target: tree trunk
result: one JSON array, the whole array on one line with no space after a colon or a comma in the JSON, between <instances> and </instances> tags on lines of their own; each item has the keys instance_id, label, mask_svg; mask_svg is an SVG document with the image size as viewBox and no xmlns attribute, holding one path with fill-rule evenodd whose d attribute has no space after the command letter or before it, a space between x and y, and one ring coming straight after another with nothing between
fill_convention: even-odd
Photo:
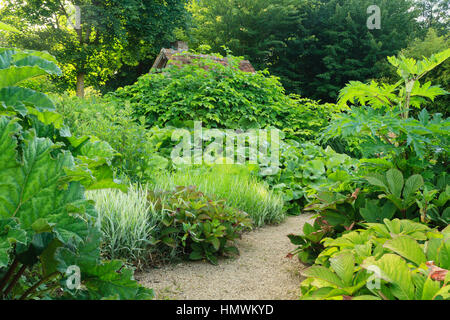
<instances>
[{"instance_id":1,"label":"tree trunk","mask_svg":"<svg viewBox=\"0 0 450 320\"><path fill-rule=\"evenodd\" d=\"M85 74L83 73L78 73L77 76L76 91L76 95L81 98L84 98L84 82Z\"/></svg>"}]
</instances>

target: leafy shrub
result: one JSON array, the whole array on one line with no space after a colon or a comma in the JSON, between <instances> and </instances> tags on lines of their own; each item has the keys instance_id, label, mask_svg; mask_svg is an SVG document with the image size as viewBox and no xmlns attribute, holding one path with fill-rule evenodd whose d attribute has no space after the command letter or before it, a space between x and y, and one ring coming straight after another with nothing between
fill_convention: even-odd
<instances>
[{"instance_id":1,"label":"leafy shrub","mask_svg":"<svg viewBox=\"0 0 450 320\"><path fill-rule=\"evenodd\" d=\"M149 195L149 201L160 203L163 214L162 222L163 226L160 231L159 238L163 244L168 246L177 252L187 255L193 260L200 260L205 258L213 264L217 264L217 255L238 253L237 248L232 245L233 241L240 236L241 232L251 228L252 222L246 213L232 208L225 205L224 201L211 199L195 189L195 187L177 187L175 191L151 193Z\"/></svg>"},{"instance_id":2,"label":"leafy shrub","mask_svg":"<svg viewBox=\"0 0 450 320\"><path fill-rule=\"evenodd\" d=\"M177 127L186 126L186 122L193 121L202 121L207 128L220 128L239 129L277 127L284 130L290 135L308 139L316 136L316 131L325 126L332 113L338 107L330 104L321 105L314 101L297 97L291 98L285 95L284 90L277 78L269 75L268 71L260 71L253 73L247 73L238 69L240 58L227 56L230 65L226 66L213 60L204 58L192 59L192 63L181 66L171 65L161 73L151 73L143 76L133 85L118 89L112 96L122 101L129 101L136 114L136 119L145 115L148 125L163 127L167 125L172 125Z\"/></svg>"},{"instance_id":3,"label":"leafy shrub","mask_svg":"<svg viewBox=\"0 0 450 320\"><path fill-rule=\"evenodd\" d=\"M417 119L409 117L410 108L421 108L425 101L433 101L436 97L447 94L445 90L429 82L421 84L419 80L450 57L450 49L449 49L420 61L402 57L398 59L394 57L387 58L396 69L401 79L394 85L374 82L367 84L355 81L351 82L341 91L338 104L344 107L349 103L362 105L352 109L346 114L336 115L335 119L323 133L324 140L339 137L350 140L357 139L360 143L362 153L366 156L392 159L395 165L403 171L409 170L408 174L419 173L437 163L445 165L448 161L449 143L449 119L443 119L441 114L435 114L431 116L424 108L420 113Z\"/></svg>"},{"instance_id":4,"label":"leafy shrub","mask_svg":"<svg viewBox=\"0 0 450 320\"><path fill-rule=\"evenodd\" d=\"M305 223L303 227L303 234L299 235L289 234L288 237L290 239L291 243L299 247L288 254L287 257L291 258L296 255L302 263L311 265L313 264L318 255L324 250L324 245L323 247L322 240L330 233L331 229L325 220L321 219L315 219L313 224Z\"/></svg>"},{"instance_id":5,"label":"leafy shrub","mask_svg":"<svg viewBox=\"0 0 450 320\"><path fill-rule=\"evenodd\" d=\"M279 223L285 218L284 205L282 197L272 191L255 177L252 177L246 166L234 165L215 165L208 167L203 166L198 168L192 167L184 168L171 174L164 174L158 175L155 179L155 183L151 184L153 189L158 190L170 190L177 186L184 185L194 185L202 192L208 196L218 199L224 200L227 206L246 212L252 219L255 226L260 227L266 224Z\"/></svg>"},{"instance_id":6,"label":"leafy shrub","mask_svg":"<svg viewBox=\"0 0 450 320\"><path fill-rule=\"evenodd\" d=\"M65 95L51 97L56 101L57 109L64 117L64 121L75 134L80 135L87 135L94 136L101 140L109 143L118 153L114 159L112 164L118 173L127 177L132 181L145 181L151 179L152 174L156 171L164 169L168 166L168 161L164 157L157 154L158 149L157 144L161 143L163 137L160 138L160 132L155 129L148 131L143 123L135 120L132 115L132 110L128 104L119 104L113 101L109 101L99 96L92 95L84 99ZM171 132L167 131L168 137L170 141Z\"/></svg>"},{"instance_id":7,"label":"leafy shrub","mask_svg":"<svg viewBox=\"0 0 450 320\"><path fill-rule=\"evenodd\" d=\"M337 191L348 190L352 187L350 182L355 178L356 171L359 162L344 154L339 154L329 147L324 149L311 143L301 143L291 140L280 145L281 165L281 170L276 174L262 175L264 179L275 190L282 192L284 200L287 204L288 209L290 214L300 214L303 207L320 190L332 190Z\"/></svg>"},{"instance_id":8,"label":"leafy shrub","mask_svg":"<svg viewBox=\"0 0 450 320\"><path fill-rule=\"evenodd\" d=\"M148 193L145 186L135 186L131 185L128 190L128 193L124 193L117 190L101 190L88 192L86 196L89 199L95 201L95 206L98 213L98 220L100 224L103 236L103 242L101 250L102 254L109 259L120 259L124 260L129 264L133 265L139 269L156 262L157 256L155 245L155 236L157 229L161 222L162 216L161 212L155 209L156 204L147 200Z\"/></svg>"},{"instance_id":9,"label":"leafy shrub","mask_svg":"<svg viewBox=\"0 0 450 320\"><path fill-rule=\"evenodd\" d=\"M354 188L355 192L349 195L332 192L337 190L319 192L305 210L314 210L321 224L314 228L313 233L314 237L302 236L291 236L291 240L301 246L294 252L309 262L318 254L316 235L336 237L350 230L362 222L380 222L385 219L400 218L407 218L442 227L448 225L450 211L447 210L449 184L447 179L448 145L448 120L443 120L440 114L435 114L431 117L424 108L417 119L409 117L410 107L420 108L424 101L447 93L443 89L430 83L420 84L419 79L450 57L450 49L429 58L418 62L412 59L390 57L389 61L397 68L402 79L395 85L372 83L351 82L341 91L339 104L344 106L348 103L362 105L352 109L346 114L336 115L335 119L323 133L325 139L335 137L358 141L363 155L375 158L360 160L360 168L346 185Z\"/></svg>"},{"instance_id":10,"label":"leafy shrub","mask_svg":"<svg viewBox=\"0 0 450 320\"><path fill-rule=\"evenodd\" d=\"M434 54L442 51L450 47L450 38L448 36L439 36L435 29L431 28L427 28L427 32L424 38L418 38L409 43L408 47L401 50L399 55L418 60L422 59L424 57L428 57ZM424 82L440 83L443 88L450 88L450 61L448 60L432 71L423 78ZM432 113L442 113L444 117L450 116L450 112L448 108L450 100L449 95L445 95L436 98L434 101L424 101L424 106ZM387 73L386 77L390 79L395 79L397 75L394 68L386 61L386 62L382 64ZM412 113L417 113L416 110L411 110Z\"/></svg>"},{"instance_id":11,"label":"leafy shrub","mask_svg":"<svg viewBox=\"0 0 450 320\"><path fill-rule=\"evenodd\" d=\"M91 141L88 137L74 138L62 124L62 117L56 113L52 101L45 95L33 90L16 86L20 81L36 76L48 74L61 74L54 58L47 53L0 48L0 182L0 283L0 299L29 299L48 298L97 299L103 298L118 299L129 299L152 298L153 292L140 286L134 281L131 270L124 269L121 261L101 261L99 249L101 242L101 235L96 223L97 214L91 202L85 199L84 190L121 186L115 183L109 166L112 155L108 145L98 141ZM57 293L61 283L66 283L69 267L78 266L81 274L81 288L64 288Z\"/></svg>"},{"instance_id":12,"label":"leafy shrub","mask_svg":"<svg viewBox=\"0 0 450 320\"><path fill-rule=\"evenodd\" d=\"M302 272L308 278L302 282L302 299L314 299L395 300L435 300L450 299L450 277L449 273L450 263L448 257L450 253L450 231L448 227L441 232L434 231L422 224L413 222L409 220L391 220L385 219L383 224L368 224L368 229L352 231L336 239L327 238L323 240L325 249L316 260L316 264Z\"/></svg>"}]
</instances>

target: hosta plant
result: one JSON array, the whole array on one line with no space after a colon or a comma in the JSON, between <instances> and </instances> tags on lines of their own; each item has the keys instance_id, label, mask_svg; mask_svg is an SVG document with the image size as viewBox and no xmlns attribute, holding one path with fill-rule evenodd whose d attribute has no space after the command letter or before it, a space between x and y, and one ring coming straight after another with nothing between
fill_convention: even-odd
<instances>
[{"instance_id":1,"label":"hosta plant","mask_svg":"<svg viewBox=\"0 0 450 320\"><path fill-rule=\"evenodd\" d=\"M304 206L316 196L319 191L327 190L342 191L351 189L359 163L347 155L338 153L329 147L324 149L311 143L299 143L293 140L289 140L280 144L280 158L281 169L275 174L264 174L261 170L260 174L269 184L273 189L281 192L288 208L290 214L300 214Z\"/></svg>"}]
</instances>

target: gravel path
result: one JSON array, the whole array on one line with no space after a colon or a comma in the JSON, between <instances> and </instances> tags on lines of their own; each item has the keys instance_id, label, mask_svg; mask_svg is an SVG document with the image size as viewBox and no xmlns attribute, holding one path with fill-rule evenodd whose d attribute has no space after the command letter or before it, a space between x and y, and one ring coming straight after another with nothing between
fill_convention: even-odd
<instances>
[{"instance_id":1,"label":"gravel path","mask_svg":"<svg viewBox=\"0 0 450 320\"><path fill-rule=\"evenodd\" d=\"M169 265L158 269L154 269L147 273L136 274L136 279L142 284L155 290L157 299L196 300L220 300L224 299L231 300L283 300L296 299L299 295L299 285L302 279L299 272L305 267L295 258L290 259L286 258L287 253L295 248L286 236L291 233L299 234L305 222L310 220L311 215L302 215L295 217L288 217L284 223L276 226L269 226L244 234L237 244L240 251L240 256L236 258L219 260L219 265L215 266L205 262L185 262L175 265Z\"/></svg>"}]
</instances>

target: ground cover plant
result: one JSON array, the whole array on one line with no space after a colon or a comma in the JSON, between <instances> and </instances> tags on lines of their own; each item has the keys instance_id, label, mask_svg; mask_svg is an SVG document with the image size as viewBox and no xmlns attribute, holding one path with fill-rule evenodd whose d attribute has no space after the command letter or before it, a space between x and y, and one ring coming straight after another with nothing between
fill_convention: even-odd
<instances>
[{"instance_id":1,"label":"ground cover plant","mask_svg":"<svg viewBox=\"0 0 450 320\"><path fill-rule=\"evenodd\" d=\"M223 200L218 200L207 197L193 186L185 187L179 186L173 191L154 191L148 195L150 201L156 201L162 212L162 226L159 235L159 239L163 244L168 246L173 253L188 255L191 260L200 260L205 258L213 264L218 264L217 255L232 254L239 253L238 249L233 245L233 241L240 236L243 231L248 230L252 227L252 221L247 213L227 206Z\"/></svg>"}]
</instances>

